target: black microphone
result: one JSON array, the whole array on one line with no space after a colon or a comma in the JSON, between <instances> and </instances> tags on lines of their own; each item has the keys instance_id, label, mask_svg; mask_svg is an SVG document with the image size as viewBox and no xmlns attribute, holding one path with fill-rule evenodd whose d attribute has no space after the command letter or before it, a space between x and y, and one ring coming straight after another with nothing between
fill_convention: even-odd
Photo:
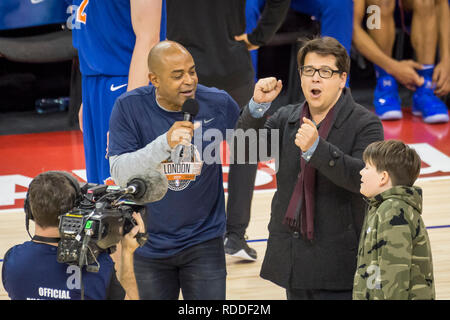
<instances>
[{"instance_id":1,"label":"black microphone","mask_svg":"<svg viewBox=\"0 0 450 320\"><path fill-rule=\"evenodd\" d=\"M194 117L198 114L199 110L199 105L197 101L197 100L190 98L183 103L181 111L184 113L184 121L188 121L192 122Z\"/></svg>"},{"instance_id":2,"label":"black microphone","mask_svg":"<svg viewBox=\"0 0 450 320\"><path fill-rule=\"evenodd\" d=\"M147 189L147 185L146 187L144 180L140 178L135 178L133 179L127 183L127 187L126 188L125 193L131 194L136 198L141 198L145 193Z\"/></svg>"},{"instance_id":3,"label":"black microphone","mask_svg":"<svg viewBox=\"0 0 450 320\"><path fill-rule=\"evenodd\" d=\"M184 114L183 120L193 122L193 118L198 114L199 110L199 105L197 100L190 98L184 102L182 106L182 110L181 110ZM174 151L172 153L171 158L174 163L179 164L184 157L184 152L186 152L188 157L191 154L189 153L190 149L186 148L186 146L180 144L176 146Z\"/></svg>"},{"instance_id":4,"label":"black microphone","mask_svg":"<svg viewBox=\"0 0 450 320\"><path fill-rule=\"evenodd\" d=\"M168 189L168 182L166 176L160 172L155 170L149 173L132 177L130 179L125 190L125 193L132 194L134 199L137 203L142 204L149 203L161 200L165 195Z\"/></svg>"}]
</instances>

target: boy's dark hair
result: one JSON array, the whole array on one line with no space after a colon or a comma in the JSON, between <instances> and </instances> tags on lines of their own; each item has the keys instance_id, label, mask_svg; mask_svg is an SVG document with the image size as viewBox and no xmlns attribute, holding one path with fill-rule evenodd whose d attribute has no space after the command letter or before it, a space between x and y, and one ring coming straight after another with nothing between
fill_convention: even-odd
<instances>
[{"instance_id":1,"label":"boy's dark hair","mask_svg":"<svg viewBox=\"0 0 450 320\"><path fill-rule=\"evenodd\" d=\"M335 56L336 60L336 65L339 71L346 72L348 76L350 69L350 58L344 46L341 45L335 38L329 37L321 37L306 41L302 47L297 54L297 58L298 68L304 65L305 58L308 53L313 52L317 54L322 56L331 55Z\"/></svg>"},{"instance_id":2,"label":"boy's dark hair","mask_svg":"<svg viewBox=\"0 0 450 320\"><path fill-rule=\"evenodd\" d=\"M33 179L29 186L28 193L29 203L34 220L38 225L44 228L49 227L58 227L59 222L58 217L62 214L66 213L74 207L75 200L77 196L76 191L67 178L63 174L56 172L46 172L40 174Z\"/></svg>"},{"instance_id":3,"label":"boy's dark hair","mask_svg":"<svg viewBox=\"0 0 450 320\"><path fill-rule=\"evenodd\" d=\"M363 158L364 162L369 163L374 166L375 166L378 172L387 171L391 179L393 186L399 185L412 186L420 174L421 160L416 151L399 140L385 140L371 143L365 150L363 154Z\"/></svg>"}]
</instances>

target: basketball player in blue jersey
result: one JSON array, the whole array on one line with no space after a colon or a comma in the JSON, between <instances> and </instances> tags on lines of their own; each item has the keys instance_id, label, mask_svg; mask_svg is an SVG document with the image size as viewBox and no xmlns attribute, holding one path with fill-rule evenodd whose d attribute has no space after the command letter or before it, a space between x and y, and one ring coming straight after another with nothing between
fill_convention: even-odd
<instances>
[{"instance_id":1,"label":"basketball player in blue jersey","mask_svg":"<svg viewBox=\"0 0 450 320\"><path fill-rule=\"evenodd\" d=\"M162 19L163 4L162 0L118 0L110 1L88 0L73 0L73 44L78 50L82 80L82 103L79 114L80 126L83 133L86 163L87 181L93 183L103 183L109 176L109 164L105 156L106 152L109 117L116 98L128 90L148 85L148 78L147 57L150 50L161 38L165 38L165 18Z\"/></svg>"},{"instance_id":2,"label":"basketball player in blue jersey","mask_svg":"<svg viewBox=\"0 0 450 320\"><path fill-rule=\"evenodd\" d=\"M422 1L418 0L354 0L354 21L353 42L354 46L363 56L374 64L377 82L375 86L373 102L376 114L383 120L394 120L403 118L402 103L398 90L398 82L413 92L411 113L416 116L420 116L425 123L432 124L449 122L448 108L438 96L446 96L450 91L450 31L449 5L447 0ZM396 24L395 13L398 8L401 18L401 27L408 32L404 17L411 16L410 38L416 61L412 60L398 60L393 57L393 52L396 36ZM370 12L371 16L365 20L365 15ZM435 58L439 52L439 61Z\"/></svg>"}]
</instances>

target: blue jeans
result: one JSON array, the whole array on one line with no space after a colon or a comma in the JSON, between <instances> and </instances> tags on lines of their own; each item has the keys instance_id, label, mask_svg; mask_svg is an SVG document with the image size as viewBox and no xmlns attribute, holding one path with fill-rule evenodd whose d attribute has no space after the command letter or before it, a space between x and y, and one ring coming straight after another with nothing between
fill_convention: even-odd
<instances>
[{"instance_id":1,"label":"blue jeans","mask_svg":"<svg viewBox=\"0 0 450 320\"><path fill-rule=\"evenodd\" d=\"M134 261L134 267L139 293L140 299L145 300L175 300L179 298L180 288L185 300L225 300L226 296L226 268L225 255L222 236L190 247L171 257L162 259L152 259L143 257L135 254Z\"/></svg>"}]
</instances>

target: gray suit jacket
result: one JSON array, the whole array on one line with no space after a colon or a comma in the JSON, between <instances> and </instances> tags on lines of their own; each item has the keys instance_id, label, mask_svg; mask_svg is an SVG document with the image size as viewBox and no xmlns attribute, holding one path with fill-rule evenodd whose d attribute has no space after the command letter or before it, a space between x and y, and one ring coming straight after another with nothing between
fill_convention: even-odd
<instances>
[{"instance_id":1,"label":"gray suit jacket","mask_svg":"<svg viewBox=\"0 0 450 320\"><path fill-rule=\"evenodd\" d=\"M364 166L362 159L363 152L370 143L384 139L382 124L378 117L354 101L348 88L345 88L335 107L335 120L326 141L322 137L309 163L316 168L316 178L314 230L315 234L313 242L305 241L298 232L293 232L283 221L300 169L301 150L294 144L295 136L299 127L299 118L304 104L289 105L282 107L268 119L256 119L252 117L247 105L243 110L237 124L238 129L263 128L279 130L279 159L277 176L277 190L272 200L268 242L260 276L285 288L334 290L351 290L355 271L358 241L366 208L365 202L359 192L361 176L359 172ZM270 129L267 139L270 144Z\"/></svg>"}]
</instances>

